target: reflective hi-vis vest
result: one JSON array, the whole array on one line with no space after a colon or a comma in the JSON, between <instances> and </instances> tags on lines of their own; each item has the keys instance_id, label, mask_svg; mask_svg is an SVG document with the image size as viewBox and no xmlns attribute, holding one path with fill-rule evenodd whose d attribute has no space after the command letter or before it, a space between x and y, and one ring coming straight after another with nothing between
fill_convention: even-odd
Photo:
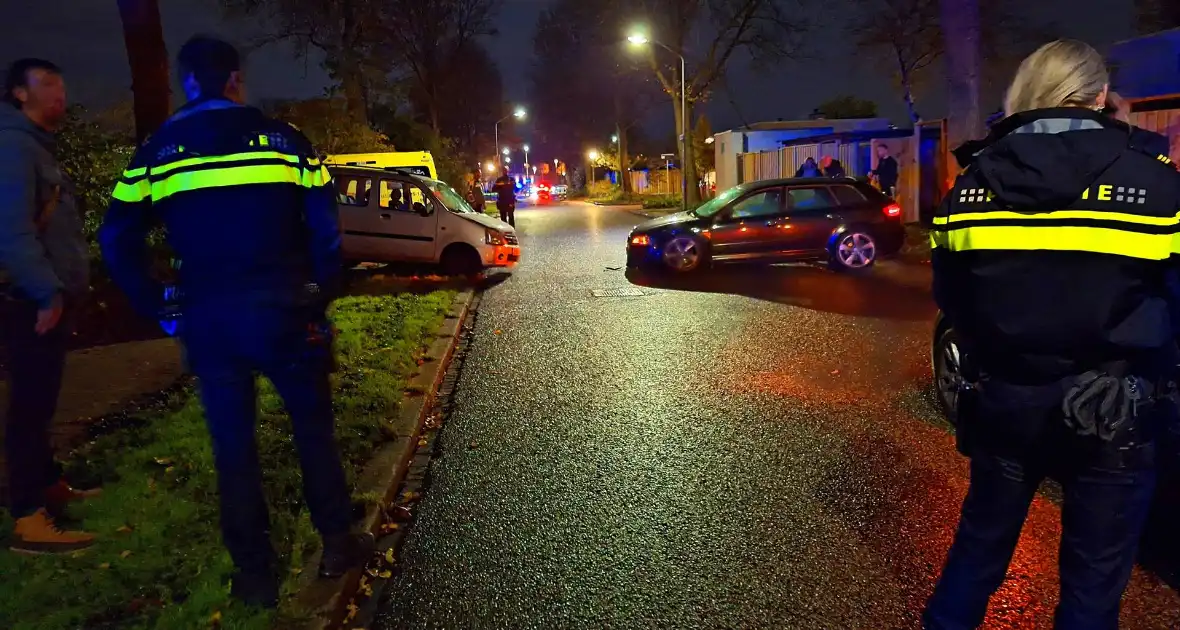
<instances>
[{"instance_id":1,"label":"reflective hi-vis vest","mask_svg":"<svg viewBox=\"0 0 1180 630\"><path fill-rule=\"evenodd\" d=\"M211 101L184 108L138 150L114 189L100 237L104 258L114 278L150 316L159 305L161 290L143 267L144 239L152 226L163 223L175 257L185 262L180 272L181 288L186 300L199 300L226 294L286 289L314 282L330 294L340 279L340 235L330 174L307 139L290 125L264 116L259 110L223 101Z\"/></svg>"}]
</instances>

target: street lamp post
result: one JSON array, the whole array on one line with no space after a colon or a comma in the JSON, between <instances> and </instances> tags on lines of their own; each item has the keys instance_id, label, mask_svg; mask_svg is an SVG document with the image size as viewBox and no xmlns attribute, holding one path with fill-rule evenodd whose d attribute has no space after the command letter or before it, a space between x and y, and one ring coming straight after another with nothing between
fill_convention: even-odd
<instances>
[{"instance_id":1,"label":"street lamp post","mask_svg":"<svg viewBox=\"0 0 1180 630\"><path fill-rule=\"evenodd\" d=\"M594 169L594 162L599 158L599 154L596 149L591 149L587 155L589 159L589 184L593 184L595 176Z\"/></svg>"},{"instance_id":2,"label":"street lamp post","mask_svg":"<svg viewBox=\"0 0 1180 630\"><path fill-rule=\"evenodd\" d=\"M510 114L499 120L495 123L494 130L497 160L499 159L500 153L500 149L498 141L498 125L502 122L511 118L515 118L521 120L525 118L526 112L523 107L517 107L512 114Z\"/></svg>"},{"instance_id":3,"label":"street lamp post","mask_svg":"<svg viewBox=\"0 0 1180 630\"><path fill-rule=\"evenodd\" d=\"M524 153L524 162L525 176L528 177L529 171L529 161L528 157L529 149L529 145L525 144L521 147Z\"/></svg>"},{"instance_id":4,"label":"street lamp post","mask_svg":"<svg viewBox=\"0 0 1180 630\"><path fill-rule=\"evenodd\" d=\"M685 175L685 170L687 154L687 131L686 88L687 81L686 68L686 62L684 56L675 50L662 43L652 40L641 34L634 34L628 37L628 41L634 45L644 45L650 43L661 47L675 55L680 59L681 90L681 122L680 137L682 188L682 211L687 211L687 179Z\"/></svg>"}]
</instances>

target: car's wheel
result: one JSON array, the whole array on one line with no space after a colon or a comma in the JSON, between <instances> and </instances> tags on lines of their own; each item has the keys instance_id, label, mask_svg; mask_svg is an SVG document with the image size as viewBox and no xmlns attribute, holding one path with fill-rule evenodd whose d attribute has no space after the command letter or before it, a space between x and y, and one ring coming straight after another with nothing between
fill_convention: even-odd
<instances>
[{"instance_id":1,"label":"car's wheel","mask_svg":"<svg viewBox=\"0 0 1180 630\"><path fill-rule=\"evenodd\" d=\"M932 350L932 366L937 399L944 416L954 425L957 418L957 404L963 381L963 355L954 329L949 326L943 326L937 331Z\"/></svg>"},{"instance_id":2,"label":"car's wheel","mask_svg":"<svg viewBox=\"0 0 1180 630\"><path fill-rule=\"evenodd\" d=\"M853 271L870 268L877 260L877 245L875 239L865 231L857 229L851 229L839 235L832 247L829 260L832 267L840 270Z\"/></svg>"},{"instance_id":3,"label":"car's wheel","mask_svg":"<svg viewBox=\"0 0 1180 630\"><path fill-rule=\"evenodd\" d=\"M661 258L666 268L677 273L687 273L699 270L707 264L708 255L704 245L700 240L685 234L681 234L674 237L666 243L662 250Z\"/></svg>"},{"instance_id":4,"label":"car's wheel","mask_svg":"<svg viewBox=\"0 0 1180 630\"><path fill-rule=\"evenodd\" d=\"M479 274L483 268L482 261L478 253L471 246L455 244L449 247L443 252L440 262L444 274L451 276L473 276Z\"/></svg>"}]
</instances>

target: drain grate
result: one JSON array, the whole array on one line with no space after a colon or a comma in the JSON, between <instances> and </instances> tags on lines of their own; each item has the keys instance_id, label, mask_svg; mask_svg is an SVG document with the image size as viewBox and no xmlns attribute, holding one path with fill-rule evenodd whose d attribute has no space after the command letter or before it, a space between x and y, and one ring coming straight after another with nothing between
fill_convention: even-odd
<instances>
[{"instance_id":1,"label":"drain grate","mask_svg":"<svg viewBox=\"0 0 1180 630\"><path fill-rule=\"evenodd\" d=\"M643 291L639 289L631 287L622 287L618 288L597 289L591 291L592 296L597 298L618 297L641 297L645 295Z\"/></svg>"}]
</instances>

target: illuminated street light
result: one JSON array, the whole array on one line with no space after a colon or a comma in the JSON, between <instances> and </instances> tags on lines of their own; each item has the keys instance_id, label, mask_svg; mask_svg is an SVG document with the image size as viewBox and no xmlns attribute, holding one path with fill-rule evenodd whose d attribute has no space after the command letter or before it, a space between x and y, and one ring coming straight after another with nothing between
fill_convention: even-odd
<instances>
[{"instance_id":1,"label":"illuminated street light","mask_svg":"<svg viewBox=\"0 0 1180 630\"><path fill-rule=\"evenodd\" d=\"M492 162L488 162L485 166L486 171L490 173L495 171L496 167L494 163Z\"/></svg>"},{"instance_id":2,"label":"illuminated street light","mask_svg":"<svg viewBox=\"0 0 1180 630\"><path fill-rule=\"evenodd\" d=\"M505 146L502 150L502 154L506 156L510 154L510 148Z\"/></svg>"},{"instance_id":3,"label":"illuminated street light","mask_svg":"<svg viewBox=\"0 0 1180 630\"><path fill-rule=\"evenodd\" d=\"M588 156L590 160L597 160L599 156L599 154L597 150L592 149L588 152Z\"/></svg>"},{"instance_id":4,"label":"illuminated street light","mask_svg":"<svg viewBox=\"0 0 1180 630\"><path fill-rule=\"evenodd\" d=\"M506 156L505 158L504 156L503 162L506 164L510 164L511 162L511 158Z\"/></svg>"},{"instance_id":5,"label":"illuminated street light","mask_svg":"<svg viewBox=\"0 0 1180 630\"><path fill-rule=\"evenodd\" d=\"M526 111L523 107L517 106L512 114L504 117L497 121L494 126L495 138L495 145L497 149L497 158L499 153L498 130L499 123L514 117L518 120L523 120L526 116ZM504 154L507 155L507 149L505 149Z\"/></svg>"},{"instance_id":6,"label":"illuminated street light","mask_svg":"<svg viewBox=\"0 0 1180 630\"><path fill-rule=\"evenodd\" d=\"M525 144L522 148L525 153L526 151L526 153L530 150L529 145Z\"/></svg>"},{"instance_id":7,"label":"illuminated street light","mask_svg":"<svg viewBox=\"0 0 1180 630\"><path fill-rule=\"evenodd\" d=\"M682 54L662 43L653 40L641 33L637 32L627 36L627 41L634 46L641 46L651 44L661 47L680 58L681 107L680 149L682 160L687 154L687 136L686 103L686 88L687 80L685 59ZM682 210L687 211L687 179L682 174Z\"/></svg>"},{"instance_id":8,"label":"illuminated street light","mask_svg":"<svg viewBox=\"0 0 1180 630\"><path fill-rule=\"evenodd\" d=\"M613 143L617 143L619 138L618 139L618 135L612 135L611 138L611 142Z\"/></svg>"}]
</instances>

